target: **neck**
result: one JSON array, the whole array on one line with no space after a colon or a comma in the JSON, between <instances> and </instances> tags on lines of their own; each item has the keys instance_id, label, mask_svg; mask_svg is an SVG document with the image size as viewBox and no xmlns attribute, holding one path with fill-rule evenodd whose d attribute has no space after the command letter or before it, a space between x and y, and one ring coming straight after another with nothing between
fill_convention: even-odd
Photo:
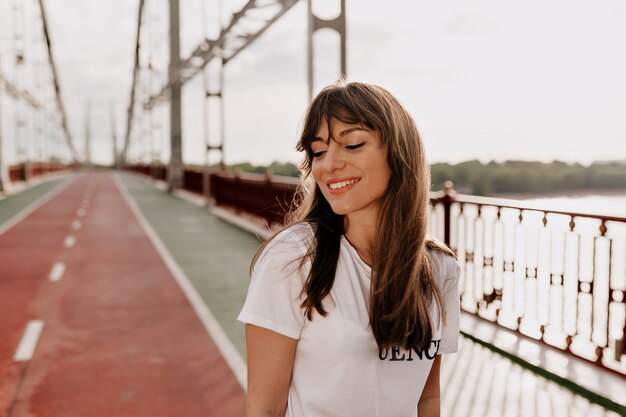
<instances>
[{"instance_id":1,"label":"neck","mask_svg":"<svg viewBox=\"0 0 626 417\"><path fill-rule=\"evenodd\" d=\"M378 216L370 216L348 215L345 218L345 236L351 244L357 251L359 255L368 265L372 266L374 243L376 239L378 223Z\"/></svg>"}]
</instances>

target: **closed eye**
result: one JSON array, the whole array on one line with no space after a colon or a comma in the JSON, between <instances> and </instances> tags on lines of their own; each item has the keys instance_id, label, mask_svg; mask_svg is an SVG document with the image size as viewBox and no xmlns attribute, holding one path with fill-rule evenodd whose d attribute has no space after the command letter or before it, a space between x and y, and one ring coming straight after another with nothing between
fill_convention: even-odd
<instances>
[{"instance_id":1,"label":"closed eye","mask_svg":"<svg viewBox=\"0 0 626 417\"><path fill-rule=\"evenodd\" d=\"M354 150L359 148L363 146L366 142L363 142L358 144L352 145L346 145L345 148L349 150ZM313 158L319 158L323 156L326 152L326 150L319 150L321 151L313 152L312 153Z\"/></svg>"},{"instance_id":2,"label":"closed eye","mask_svg":"<svg viewBox=\"0 0 626 417\"><path fill-rule=\"evenodd\" d=\"M346 148L351 150L360 148L361 147L366 143L364 142L362 142L362 143L354 145L350 145L346 146Z\"/></svg>"}]
</instances>

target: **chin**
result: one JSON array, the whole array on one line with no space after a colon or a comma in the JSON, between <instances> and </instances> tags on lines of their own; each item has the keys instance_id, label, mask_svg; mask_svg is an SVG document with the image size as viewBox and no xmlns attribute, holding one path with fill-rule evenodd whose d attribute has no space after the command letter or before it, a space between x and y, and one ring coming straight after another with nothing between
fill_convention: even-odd
<instances>
[{"instance_id":1,"label":"chin","mask_svg":"<svg viewBox=\"0 0 626 417\"><path fill-rule=\"evenodd\" d=\"M345 207L339 207L331 206L332 211L337 215L346 215L350 213L351 211L349 208Z\"/></svg>"}]
</instances>

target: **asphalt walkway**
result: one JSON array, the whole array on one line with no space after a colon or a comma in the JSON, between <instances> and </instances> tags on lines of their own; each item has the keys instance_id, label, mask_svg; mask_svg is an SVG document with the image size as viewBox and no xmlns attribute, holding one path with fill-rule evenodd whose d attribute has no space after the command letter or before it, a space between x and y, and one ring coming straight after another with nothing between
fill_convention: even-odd
<instances>
[{"instance_id":1,"label":"asphalt walkway","mask_svg":"<svg viewBox=\"0 0 626 417\"><path fill-rule=\"evenodd\" d=\"M2 318L0 412L4 416L217 416L244 416L244 391L147 233L113 178L106 174L93 174L68 179L58 194L0 236L0 314ZM34 340L34 347L23 349L28 339Z\"/></svg>"},{"instance_id":2,"label":"asphalt walkway","mask_svg":"<svg viewBox=\"0 0 626 417\"><path fill-rule=\"evenodd\" d=\"M99 173L79 176L33 188L0 201L0 389L0 417L116 415L121 416L216 416L243 415L245 372L244 326L235 320L247 291L249 262L259 245L258 237L222 221L205 210L161 191L145 178L127 174ZM442 416L537 416L592 417L621 415L607 410L463 337L459 354L444 357L442 371ZM15 361L15 356L28 325L41 335L30 359ZM22 208L53 192L52 198L21 221L1 233Z\"/></svg>"}]
</instances>

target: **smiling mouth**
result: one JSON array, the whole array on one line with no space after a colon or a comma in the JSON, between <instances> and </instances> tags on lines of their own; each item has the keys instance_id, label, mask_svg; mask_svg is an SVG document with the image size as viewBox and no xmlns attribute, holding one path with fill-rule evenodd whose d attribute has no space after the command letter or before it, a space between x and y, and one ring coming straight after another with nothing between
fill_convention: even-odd
<instances>
[{"instance_id":1,"label":"smiling mouth","mask_svg":"<svg viewBox=\"0 0 626 417\"><path fill-rule=\"evenodd\" d=\"M337 190L354 184L360 181L360 179L352 179L354 180L343 181L327 185L332 190Z\"/></svg>"}]
</instances>

